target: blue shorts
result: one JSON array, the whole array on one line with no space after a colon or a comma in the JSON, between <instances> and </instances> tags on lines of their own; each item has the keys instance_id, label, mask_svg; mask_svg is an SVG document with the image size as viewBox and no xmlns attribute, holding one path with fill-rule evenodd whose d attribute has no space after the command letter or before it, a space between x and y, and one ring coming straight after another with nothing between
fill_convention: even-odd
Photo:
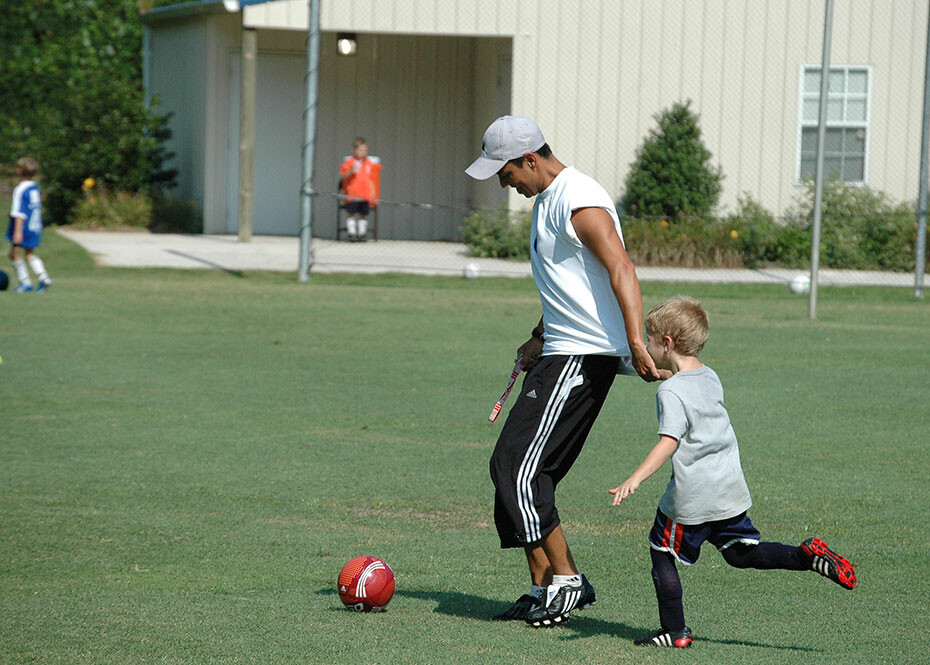
<instances>
[{"instance_id":1,"label":"blue shorts","mask_svg":"<svg viewBox=\"0 0 930 665\"><path fill-rule=\"evenodd\" d=\"M669 552L678 561L686 565L693 565L699 559L701 545L707 540L721 551L736 543L756 545L760 542L761 534L754 526L745 512L731 518L694 525L681 525L657 510L655 522L649 535L650 546L656 550Z\"/></svg>"},{"instance_id":2,"label":"blue shorts","mask_svg":"<svg viewBox=\"0 0 930 665\"><path fill-rule=\"evenodd\" d=\"M41 229L38 231L30 231L26 225L24 219L23 234L22 242L15 246L27 249L34 249L39 246L41 239ZM12 243L15 225L14 218L10 216L6 237L8 241Z\"/></svg>"}]
</instances>

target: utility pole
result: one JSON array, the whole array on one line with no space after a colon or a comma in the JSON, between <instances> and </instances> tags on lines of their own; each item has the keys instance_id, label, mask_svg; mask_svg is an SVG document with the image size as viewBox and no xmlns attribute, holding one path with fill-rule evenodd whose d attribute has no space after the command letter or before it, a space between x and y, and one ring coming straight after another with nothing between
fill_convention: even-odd
<instances>
[{"instance_id":1,"label":"utility pole","mask_svg":"<svg viewBox=\"0 0 930 665\"><path fill-rule=\"evenodd\" d=\"M240 68L241 79L240 94L240 111L239 190L238 242L250 242L252 238L254 205L254 191L253 186L256 101L257 33L255 29L245 27L244 10L241 14L242 20Z\"/></svg>"},{"instance_id":2,"label":"utility pole","mask_svg":"<svg viewBox=\"0 0 930 665\"><path fill-rule=\"evenodd\" d=\"M926 51L925 82L921 147L920 176L918 206L918 224L915 257L915 297L922 298L925 272L926 253L927 217L928 160L928 141L930 141L930 12L928 12L927 45Z\"/></svg>"},{"instance_id":3,"label":"utility pole","mask_svg":"<svg viewBox=\"0 0 930 665\"><path fill-rule=\"evenodd\" d=\"M820 92L815 186L814 216L812 233L810 286L809 301L809 319L816 319L821 227L822 217L823 182L825 138L829 81L833 4L833 0L826 0Z\"/></svg>"},{"instance_id":4,"label":"utility pole","mask_svg":"<svg viewBox=\"0 0 930 665\"><path fill-rule=\"evenodd\" d=\"M308 282L311 260L311 241L313 198L313 183L315 140L320 51L320 32L319 28L320 4L319 0L309 0L309 20L307 44L306 100L304 114L304 141L302 156L301 215L299 234L299 255L298 282Z\"/></svg>"}]
</instances>

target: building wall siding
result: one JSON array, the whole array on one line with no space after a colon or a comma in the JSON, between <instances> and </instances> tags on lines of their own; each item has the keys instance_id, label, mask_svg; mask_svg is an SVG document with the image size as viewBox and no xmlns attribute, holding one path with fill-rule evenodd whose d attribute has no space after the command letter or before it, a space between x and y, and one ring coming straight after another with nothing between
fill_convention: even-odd
<instances>
[{"instance_id":1,"label":"building wall siding","mask_svg":"<svg viewBox=\"0 0 930 665\"><path fill-rule=\"evenodd\" d=\"M192 200L200 208L204 203L204 156L207 90L204 85L207 66L207 20L199 16L160 26L151 32L150 43L152 51L159 55L150 62L150 80L157 104L155 110L175 113L170 123L173 135L165 147L176 155L171 163L181 174L176 195L184 200Z\"/></svg>"},{"instance_id":2,"label":"building wall siding","mask_svg":"<svg viewBox=\"0 0 930 665\"><path fill-rule=\"evenodd\" d=\"M500 96L495 89L502 60L493 61L484 50L510 51L511 86L507 111L536 117L559 158L592 174L618 198L636 151L655 123L653 116L676 101L689 99L700 118L705 141L725 175L722 207L732 209L739 195L747 191L776 213L787 209L797 197L799 70L804 64L818 66L822 54L824 0L517 0L505 3L488 0L321 0L322 34L351 30L380 47L385 39L407 39L423 52L412 61L381 47L375 77L354 71L359 100L372 94L384 112L369 120L367 106L346 112L354 94L342 87L331 91L342 110L320 134L337 136L341 146L346 135L370 126L369 134L402 144L404 136L390 136L388 124L407 105L421 132L408 138L403 168L417 180L432 168L438 188L471 205L495 201L486 183L457 183L463 165L432 158L437 140L465 163L478 151L481 132L500 110ZM836 65L866 65L872 70L867 183L899 200L917 197L927 4L918 0L851 0L835 5L832 62ZM245 8L245 24L266 29L306 30L306 0L281 0ZM451 117L457 123L454 137L430 126ZM452 38L503 37L499 43L479 40L466 47ZM510 206L523 208L527 201L511 193ZM405 190L401 183L390 183L399 196ZM323 64L344 68L332 58Z\"/></svg>"}]
</instances>

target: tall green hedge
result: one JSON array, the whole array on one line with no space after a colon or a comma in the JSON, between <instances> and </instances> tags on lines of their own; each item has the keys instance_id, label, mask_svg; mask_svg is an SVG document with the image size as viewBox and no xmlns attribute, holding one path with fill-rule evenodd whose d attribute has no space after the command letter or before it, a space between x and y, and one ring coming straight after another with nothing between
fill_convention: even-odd
<instances>
[{"instance_id":1,"label":"tall green hedge","mask_svg":"<svg viewBox=\"0 0 930 665\"><path fill-rule=\"evenodd\" d=\"M170 136L166 117L145 107L141 71L142 27L135 0L43 0L39 2L6 2L0 22L0 141L0 164L10 164L23 155L32 155L41 162L47 219L54 223L65 223L81 193L81 184L88 176L114 190L147 192L174 184L176 174L163 166L168 156L162 144Z\"/></svg>"},{"instance_id":2,"label":"tall green hedge","mask_svg":"<svg viewBox=\"0 0 930 665\"><path fill-rule=\"evenodd\" d=\"M710 163L712 155L703 143L697 115L691 111L689 102L678 103L654 116L658 126L652 130L638 150L626 180L626 191L621 201L624 212L636 217L657 216L673 220L680 217L701 216L709 214L717 204L721 193L723 176L721 171Z\"/></svg>"}]
</instances>

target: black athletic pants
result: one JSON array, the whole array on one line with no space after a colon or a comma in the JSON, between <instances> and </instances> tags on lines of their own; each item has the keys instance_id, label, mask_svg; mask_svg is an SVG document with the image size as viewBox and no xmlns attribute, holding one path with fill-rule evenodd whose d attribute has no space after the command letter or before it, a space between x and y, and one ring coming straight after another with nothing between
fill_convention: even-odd
<instances>
[{"instance_id":1,"label":"black athletic pants","mask_svg":"<svg viewBox=\"0 0 930 665\"><path fill-rule=\"evenodd\" d=\"M720 551L725 561L731 566L742 569L770 570L774 569L793 570L806 570L810 566L802 557L800 547L770 542L762 542L755 545L737 543ZM685 626L682 597L682 586L674 558L667 552L650 549L653 567L652 576L657 596L661 625L663 630L671 632L680 632Z\"/></svg>"},{"instance_id":2,"label":"black athletic pants","mask_svg":"<svg viewBox=\"0 0 930 665\"><path fill-rule=\"evenodd\" d=\"M555 489L577 458L614 380L619 362L619 357L594 355L542 356L525 377L520 393L505 422L490 461L490 473L496 489L494 515L502 548L520 547L543 540L560 522L555 503Z\"/></svg>"}]
</instances>

